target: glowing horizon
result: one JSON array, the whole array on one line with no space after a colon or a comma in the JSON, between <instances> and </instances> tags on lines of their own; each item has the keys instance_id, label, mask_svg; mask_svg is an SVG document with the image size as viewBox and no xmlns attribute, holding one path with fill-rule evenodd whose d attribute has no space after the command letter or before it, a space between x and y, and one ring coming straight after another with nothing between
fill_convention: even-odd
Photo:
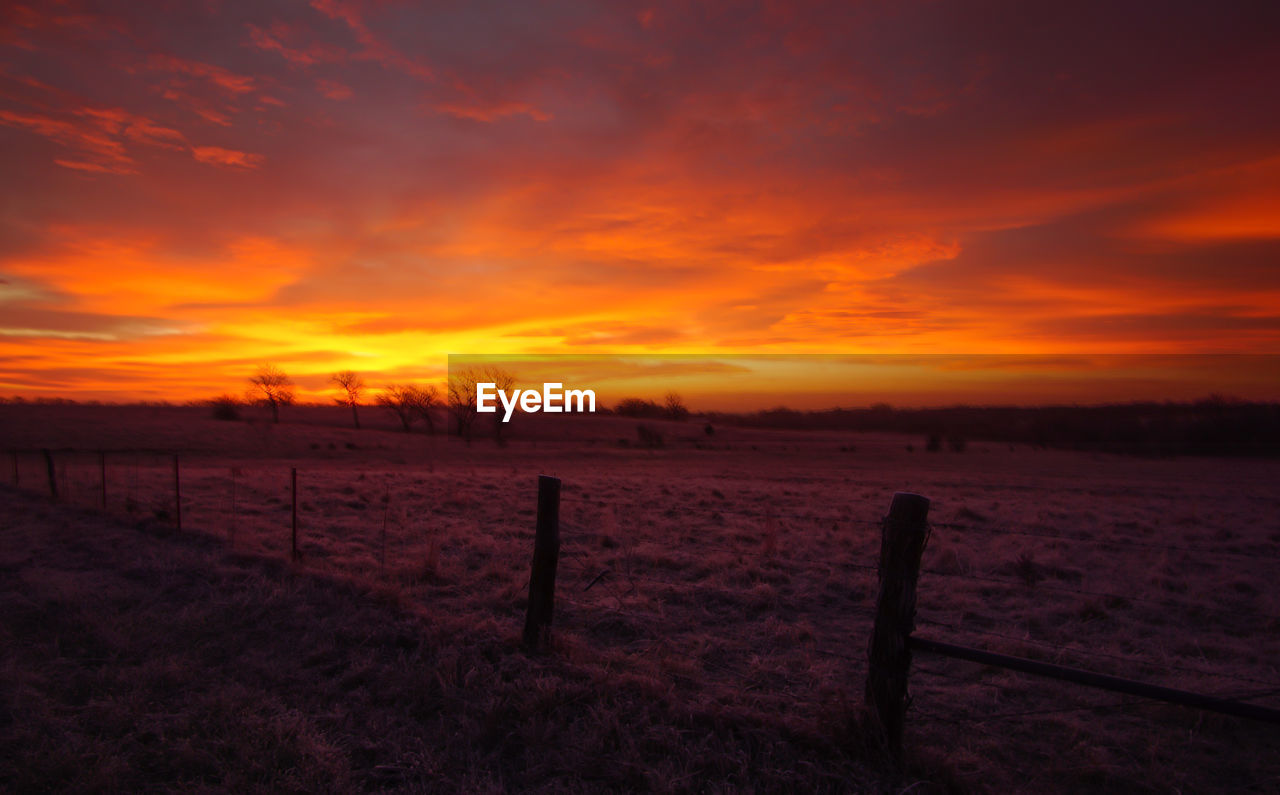
<instances>
[{"instance_id":1,"label":"glowing horizon","mask_svg":"<svg viewBox=\"0 0 1280 795\"><path fill-rule=\"evenodd\" d=\"M182 401L241 391L259 362L283 366L307 401L329 399L328 374L357 369L372 385L442 380L448 352L666 354L840 353L1093 354L1274 353L1280 349L1280 123L1271 94L1280 72L1271 5L1181 9L1103 4L982 11L969 4L768 4L760 8L561 3L496 10L473 4L425 11L411 4L322 0L300 4L129 4L114 9L72 0L43 6L11 4L0 18L0 132L6 201L0 209L0 396ZM1209 379L1195 393L1233 390Z\"/></svg>"}]
</instances>

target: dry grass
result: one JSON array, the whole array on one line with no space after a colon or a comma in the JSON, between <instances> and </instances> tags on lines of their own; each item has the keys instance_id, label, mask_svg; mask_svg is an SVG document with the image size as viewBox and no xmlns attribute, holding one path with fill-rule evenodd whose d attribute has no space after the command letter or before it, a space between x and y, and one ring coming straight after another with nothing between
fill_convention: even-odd
<instances>
[{"instance_id":1,"label":"dry grass","mask_svg":"<svg viewBox=\"0 0 1280 795\"><path fill-rule=\"evenodd\" d=\"M5 680L14 720L0 729L5 757L21 758L10 787L311 789L830 790L958 787L979 790L1265 790L1277 787L1276 728L1147 703L1118 710L1057 712L1125 698L957 662L920 658L907 739L914 756L908 777L892 782L855 738L874 588L879 519L894 490L916 490L934 499L934 529L921 582L920 634L1197 690L1232 693L1280 683L1280 592L1272 576L1279 542L1274 462L1153 461L970 444L966 452L908 452L903 437L719 430L709 443L696 424L662 424L663 451L619 446L634 423L591 419L567 434L532 424L516 431L508 448L329 426L325 409L267 431L168 410L63 409L63 418L31 423L32 414L60 409L7 407L0 420L13 446L183 446L183 537L156 535L172 512L171 472L162 456L109 456L110 513L125 523L11 494L25 509L5 530ZM532 541L536 473L564 478L564 528L554 655L532 660L517 651ZM98 499L97 457L64 455L61 474L71 499L86 506ZM303 561L280 564L288 549L290 465L299 467ZM232 466L238 467L234 551L227 551ZM43 484L39 460L22 459L26 485Z\"/></svg>"}]
</instances>

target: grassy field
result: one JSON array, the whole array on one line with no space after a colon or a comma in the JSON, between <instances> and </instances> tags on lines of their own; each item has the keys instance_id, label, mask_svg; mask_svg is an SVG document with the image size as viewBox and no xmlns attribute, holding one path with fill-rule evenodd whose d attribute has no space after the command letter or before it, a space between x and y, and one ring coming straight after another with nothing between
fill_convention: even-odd
<instances>
[{"instance_id":1,"label":"grassy field","mask_svg":"<svg viewBox=\"0 0 1280 795\"><path fill-rule=\"evenodd\" d=\"M920 587L918 634L1198 691L1238 695L1280 690L1280 591L1275 576L1280 540L1280 464L1264 461L1123 458L971 441L964 452L923 453L921 439L890 434L785 432L648 421L664 447L641 449L635 421L599 416L513 424L507 446L398 432L393 418L368 411L358 432L341 409L293 408L278 427L255 419L223 423L194 408L0 406L0 448L77 448L53 454L63 503L49 504L44 459L31 452L16 457L19 489L8 487L1 575L6 716L0 723L1 784L11 789L511 790L810 791L1273 791L1280 786L1277 727L1166 706L921 654L913 675L906 774L893 775L864 744L857 728L875 589L880 520L895 490L912 490L931 498L933 526ZM539 473L563 478L563 539L553 653L533 658L519 651ZM290 564L291 469L297 468L300 562ZM183 532L175 533L171 450L180 452ZM107 511L102 509L99 450L106 450ZM1274 691L1254 703L1280 706Z\"/></svg>"}]
</instances>

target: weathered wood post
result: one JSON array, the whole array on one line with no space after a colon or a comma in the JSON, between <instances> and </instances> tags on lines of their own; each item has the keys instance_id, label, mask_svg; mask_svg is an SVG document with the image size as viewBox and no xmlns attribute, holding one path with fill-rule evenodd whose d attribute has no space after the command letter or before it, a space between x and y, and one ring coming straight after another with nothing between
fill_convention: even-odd
<instances>
[{"instance_id":1,"label":"weathered wood post","mask_svg":"<svg viewBox=\"0 0 1280 795\"><path fill-rule=\"evenodd\" d=\"M560 543L559 516L561 479L549 476L538 476L538 499L534 550L529 587L528 609L523 635L524 646L531 651L545 650L549 647L554 601L555 582Z\"/></svg>"},{"instance_id":2,"label":"weathered wood post","mask_svg":"<svg viewBox=\"0 0 1280 795\"><path fill-rule=\"evenodd\" d=\"M297 470L295 466L291 470L292 512L291 543L291 559L297 562L298 558L297 533L298 529L297 514Z\"/></svg>"},{"instance_id":3,"label":"weathered wood post","mask_svg":"<svg viewBox=\"0 0 1280 795\"><path fill-rule=\"evenodd\" d=\"M58 493L57 480L52 452L47 448L43 448L42 452L46 465L50 494L52 499L56 501L58 498Z\"/></svg>"},{"instance_id":4,"label":"weathered wood post","mask_svg":"<svg viewBox=\"0 0 1280 795\"><path fill-rule=\"evenodd\" d=\"M106 464L105 451L99 451L100 479L101 495L100 493L101 507L104 512L107 508L107 493Z\"/></svg>"},{"instance_id":5,"label":"weathered wood post","mask_svg":"<svg viewBox=\"0 0 1280 795\"><path fill-rule=\"evenodd\" d=\"M874 628L869 647L869 665L865 698L872 722L872 729L895 760L901 760L904 721L908 700L907 684L911 660L908 639L914 628L917 583L920 565L928 534L927 518L930 500L918 494L899 492L894 495L889 512L882 524L882 544L879 565L879 587Z\"/></svg>"},{"instance_id":6,"label":"weathered wood post","mask_svg":"<svg viewBox=\"0 0 1280 795\"><path fill-rule=\"evenodd\" d=\"M173 474L175 501L175 515L176 529L181 531L182 527L182 506L180 486L180 470L179 457L176 453L173 457Z\"/></svg>"},{"instance_id":7,"label":"weathered wood post","mask_svg":"<svg viewBox=\"0 0 1280 795\"><path fill-rule=\"evenodd\" d=\"M20 487L19 460L17 451L11 451L13 475L13 482L15 487Z\"/></svg>"}]
</instances>

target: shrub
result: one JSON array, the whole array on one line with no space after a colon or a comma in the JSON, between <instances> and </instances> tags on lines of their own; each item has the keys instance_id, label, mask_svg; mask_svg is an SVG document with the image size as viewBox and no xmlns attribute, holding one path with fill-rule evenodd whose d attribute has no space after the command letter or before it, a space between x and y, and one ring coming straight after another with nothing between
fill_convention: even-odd
<instances>
[{"instance_id":1,"label":"shrub","mask_svg":"<svg viewBox=\"0 0 1280 795\"><path fill-rule=\"evenodd\" d=\"M229 394L223 394L209 401L209 405L212 411L212 415L215 419L227 421L233 421L241 419L241 403L237 398Z\"/></svg>"},{"instance_id":2,"label":"shrub","mask_svg":"<svg viewBox=\"0 0 1280 795\"><path fill-rule=\"evenodd\" d=\"M664 416L664 409L653 401L633 397L623 399L614 408L614 413L623 416L638 418L659 418Z\"/></svg>"},{"instance_id":3,"label":"shrub","mask_svg":"<svg viewBox=\"0 0 1280 795\"><path fill-rule=\"evenodd\" d=\"M675 392L669 392L664 396L663 412L666 418L679 421L682 421L688 418L690 412L685 405L681 396Z\"/></svg>"},{"instance_id":4,"label":"shrub","mask_svg":"<svg viewBox=\"0 0 1280 795\"><path fill-rule=\"evenodd\" d=\"M642 447L651 449L664 447L664 440L661 433L648 425L640 424L635 427Z\"/></svg>"}]
</instances>

